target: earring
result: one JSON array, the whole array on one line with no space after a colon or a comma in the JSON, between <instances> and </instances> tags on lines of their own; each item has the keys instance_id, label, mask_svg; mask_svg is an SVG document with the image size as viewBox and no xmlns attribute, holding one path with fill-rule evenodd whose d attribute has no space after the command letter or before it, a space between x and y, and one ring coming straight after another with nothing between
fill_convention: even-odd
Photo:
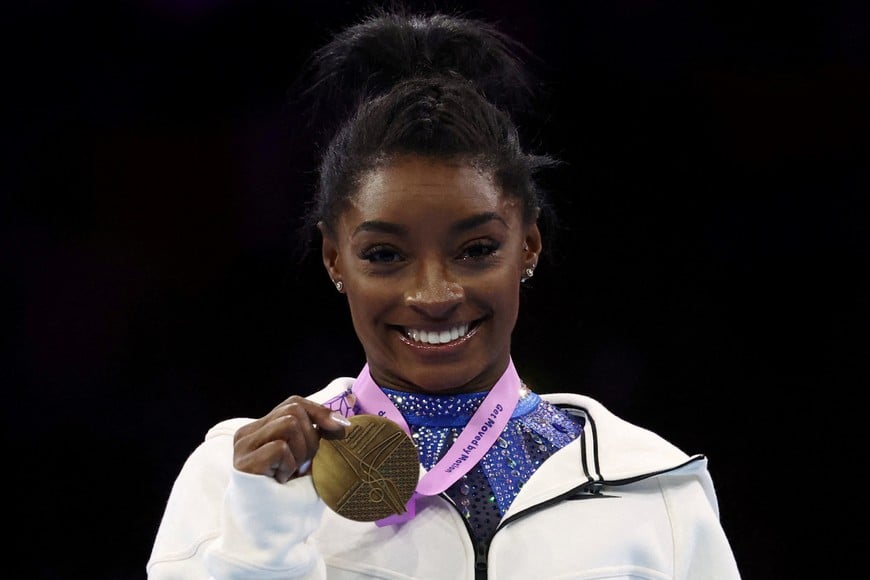
<instances>
[{"instance_id":1,"label":"earring","mask_svg":"<svg viewBox=\"0 0 870 580\"><path fill-rule=\"evenodd\" d=\"M524 283L534 276L534 268L530 267L529 267L524 270L524 274L521 278L521 283Z\"/></svg>"},{"instance_id":2,"label":"earring","mask_svg":"<svg viewBox=\"0 0 870 580\"><path fill-rule=\"evenodd\" d=\"M336 289L340 294L343 290L343 282L340 280L336 280L338 281L333 281Z\"/></svg>"}]
</instances>

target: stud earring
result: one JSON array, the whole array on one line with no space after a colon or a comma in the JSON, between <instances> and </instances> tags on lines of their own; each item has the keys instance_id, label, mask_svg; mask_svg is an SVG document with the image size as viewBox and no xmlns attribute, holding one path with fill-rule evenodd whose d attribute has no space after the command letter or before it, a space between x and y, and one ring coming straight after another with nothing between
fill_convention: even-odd
<instances>
[{"instance_id":1,"label":"stud earring","mask_svg":"<svg viewBox=\"0 0 870 580\"><path fill-rule=\"evenodd\" d=\"M534 276L534 268L530 267L529 267L524 270L524 274L521 278L521 283L524 283Z\"/></svg>"},{"instance_id":2,"label":"stud earring","mask_svg":"<svg viewBox=\"0 0 870 580\"><path fill-rule=\"evenodd\" d=\"M343 282L340 280L336 280L338 281L334 281L334 284L336 289L340 294L343 290Z\"/></svg>"}]
</instances>

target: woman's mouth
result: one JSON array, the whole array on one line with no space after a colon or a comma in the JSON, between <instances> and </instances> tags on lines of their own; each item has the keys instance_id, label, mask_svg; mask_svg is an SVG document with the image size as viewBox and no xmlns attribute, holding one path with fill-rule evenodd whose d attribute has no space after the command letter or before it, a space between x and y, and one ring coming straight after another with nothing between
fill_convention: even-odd
<instances>
[{"instance_id":1,"label":"woman's mouth","mask_svg":"<svg viewBox=\"0 0 870 580\"><path fill-rule=\"evenodd\" d=\"M433 345L445 344L463 337L467 335L470 327L469 323L465 323L441 330L425 330L408 328L404 329L404 336L413 343Z\"/></svg>"}]
</instances>

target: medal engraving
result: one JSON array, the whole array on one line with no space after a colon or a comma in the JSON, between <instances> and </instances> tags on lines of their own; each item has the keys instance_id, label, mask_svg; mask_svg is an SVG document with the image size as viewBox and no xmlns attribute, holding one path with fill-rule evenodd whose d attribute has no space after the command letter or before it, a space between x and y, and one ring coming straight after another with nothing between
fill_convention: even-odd
<instances>
[{"instance_id":1,"label":"medal engraving","mask_svg":"<svg viewBox=\"0 0 870 580\"><path fill-rule=\"evenodd\" d=\"M391 515L404 513L406 504L417 485L420 471L417 451L412 441L398 425L389 419L373 415L357 415L349 418L352 425L345 438L336 440L321 439L318 450L312 461L312 476L315 489L328 506L339 515L355 521L376 521Z\"/></svg>"}]
</instances>

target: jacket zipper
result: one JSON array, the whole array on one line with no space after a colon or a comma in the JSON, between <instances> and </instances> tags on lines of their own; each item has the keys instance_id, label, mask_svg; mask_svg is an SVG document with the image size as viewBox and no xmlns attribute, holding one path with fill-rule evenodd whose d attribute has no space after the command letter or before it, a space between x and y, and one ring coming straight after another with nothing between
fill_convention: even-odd
<instances>
[{"instance_id":1,"label":"jacket zipper","mask_svg":"<svg viewBox=\"0 0 870 580\"><path fill-rule=\"evenodd\" d=\"M548 506L558 503L577 493L587 492L597 495L601 493L602 483L593 481L587 482L565 493L545 501L513 515L509 519L502 522L496 529L493 534L493 539L495 534L507 524L541 509ZM475 553L475 576L485 575L488 565L488 549L489 545L485 545L477 541L474 536L473 531L468 520L460 514L459 515L465 525ZM443 493L439 494L446 499L456 508L456 505L449 496Z\"/></svg>"},{"instance_id":2,"label":"jacket zipper","mask_svg":"<svg viewBox=\"0 0 870 580\"><path fill-rule=\"evenodd\" d=\"M465 526L475 554L475 562L474 567L476 576L487 570L487 553L488 545L486 546L476 540L473 531L469 522L461 513L456 504L446 493L442 492L440 496L447 500L456 509L457 513L463 522Z\"/></svg>"}]
</instances>

